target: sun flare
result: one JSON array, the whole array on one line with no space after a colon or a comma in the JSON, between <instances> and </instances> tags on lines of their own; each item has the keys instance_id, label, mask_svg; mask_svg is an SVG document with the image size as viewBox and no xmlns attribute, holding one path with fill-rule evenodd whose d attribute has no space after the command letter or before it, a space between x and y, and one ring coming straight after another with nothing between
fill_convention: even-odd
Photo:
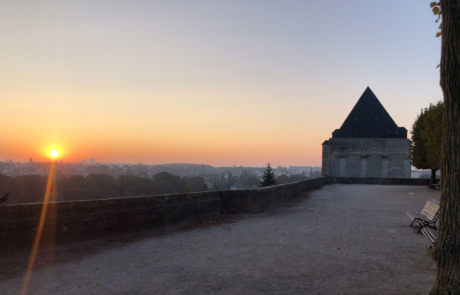
<instances>
[{"instance_id":1,"label":"sun flare","mask_svg":"<svg viewBox=\"0 0 460 295\"><path fill-rule=\"evenodd\" d=\"M59 155L59 152L55 150L52 150L50 153L51 157L55 158L56 157Z\"/></svg>"}]
</instances>

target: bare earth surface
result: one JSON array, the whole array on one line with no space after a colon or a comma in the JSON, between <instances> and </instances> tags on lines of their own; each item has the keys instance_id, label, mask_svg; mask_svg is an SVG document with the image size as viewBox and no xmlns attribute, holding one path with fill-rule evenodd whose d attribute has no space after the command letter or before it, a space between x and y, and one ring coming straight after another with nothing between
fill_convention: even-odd
<instances>
[{"instance_id":1,"label":"bare earth surface","mask_svg":"<svg viewBox=\"0 0 460 295\"><path fill-rule=\"evenodd\" d=\"M408 227L410 220L405 214L405 210L420 211L427 200L433 198L439 200L439 192L422 187L371 185L329 185L315 191L305 192L267 212L255 215L237 215L215 222L210 226L196 226L188 230L169 230L164 232L148 231L141 235L63 245L43 251L32 274L26 294L273 294L428 294L435 279L435 264L424 247L430 244L423 235L415 233L415 228ZM26 261L26 251L17 250L10 253L0 253L0 294L19 294L23 285L23 268Z\"/></svg>"}]
</instances>

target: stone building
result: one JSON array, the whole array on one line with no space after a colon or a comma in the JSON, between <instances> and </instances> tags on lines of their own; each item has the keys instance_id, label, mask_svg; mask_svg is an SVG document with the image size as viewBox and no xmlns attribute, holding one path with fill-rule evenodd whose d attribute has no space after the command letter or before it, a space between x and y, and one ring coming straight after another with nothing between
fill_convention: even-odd
<instances>
[{"instance_id":1,"label":"stone building","mask_svg":"<svg viewBox=\"0 0 460 295\"><path fill-rule=\"evenodd\" d=\"M411 178L410 149L410 141L407 137L407 130L403 127L398 127L386 110L368 86L340 128L334 131L331 138L323 143L322 162L322 176L341 177L366 177L389 178Z\"/></svg>"}]
</instances>

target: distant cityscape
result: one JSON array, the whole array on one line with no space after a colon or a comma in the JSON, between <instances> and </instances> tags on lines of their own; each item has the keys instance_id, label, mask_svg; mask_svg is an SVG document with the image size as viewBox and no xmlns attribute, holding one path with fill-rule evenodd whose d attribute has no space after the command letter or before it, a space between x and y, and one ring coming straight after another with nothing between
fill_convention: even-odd
<instances>
[{"instance_id":1,"label":"distant cityscape","mask_svg":"<svg viewBox=\"0 0 460 295\"><path fill-rule=\"evenodd\" d=\"M246 190L260 188L266 167L254 167L234 166L215 167L204 164L196 164L178 163L158 165L146 165L142 163L133 164L129 163L98 163L94 157L88 161L84 160L80 163L54 162L55 179L57 179L57 190L53 200L75 200L122 197L140 195L150 195L219 190ZM42 192L46 186L47 176L50 170L52 162L34 162L32 158L27 162L16 162L10 159L0 163L0 191L12 194L8 203L25 203L40 202L43 197ZM293 166L285 167L273 167L272 171L278 184L283 184L301 181L321 176L321 167L303 166Z\"/></svg>"},{"instance_id":2,"label":"distant cityscape","mask_svg":"<svg viewBox=\"0 0 460 295\"><path fill-rule=\"evenodd\" d=\"M151 177L158 173L165 172L182 177L193 177L202 175L204 177L219 177L221 173L231 173L236 176L240 175L245 171L261 179L264 171L266 167L225 166L219 167L203 164L193 164L181 163L163 164L145 165L141 163L134 164L130 163L97 163L95 158L90 158L88 163L87 159L79 163L55 162L56 170L68 175L79 175L86 176L90 174L108 174L113 176L126 175L134 175L142 177ZM34 162L31 157L28 162L16 162L12 159L8 159L4 162L0 161L0 174L9 176L36 175L47 175L51 162ZM321 167L305 166L291 166L285 167L279 166L274 168L274 172L277 177L283 174L290 175L298 175L302 174L309 177L314 173L321 174Z\"/></svg>"},{"instance_id":3,"label":"distant cityscape","mask_svg":"<svg viewBox=\"0 0 460 295\"><path fill-rule=\"evenodd\" d=\"M209 187L212 184L214 179L218 179L223 172L225 176L230 173L235 176L239 176L245 171L261 180L266 167L225 166L219 167L203 164L193 164L181 163L163 164L145 165L141 163L134 164L130 163L98 163L95 158L90 158L89 161L83 159L81 163L56 162L56 170L68 175L79 175L86 176L90 174L107 174L116 177L120 175L135 175L141 177L149 178L158 173L165 172L182 177L194 177L198 176L204 178ZM16 162L10 158L5 161L0 161L0 174L8 176L37 175L47 175L49 171L50 162L34 162L31 157L28 162ZM321 176L321 167L317 166L280 166L273 167L275 176L278 177L284 174L289 176L294 175L303 175L309 178L317 177ZM411 178L430 178L430 170L411 170Z\"/></svg>"}]
</instances>

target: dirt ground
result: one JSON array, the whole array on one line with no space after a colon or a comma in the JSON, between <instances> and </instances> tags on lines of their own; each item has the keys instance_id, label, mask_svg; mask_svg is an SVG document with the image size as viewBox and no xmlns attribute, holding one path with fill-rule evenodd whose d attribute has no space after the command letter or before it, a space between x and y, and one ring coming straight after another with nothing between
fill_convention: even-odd
<instances>
[{"instance_id":1,"label":"dirt ground","mask_svg":"<svg viewBox=\"0 0 460 295\"><path fill-rule=\"evenodd\" d=\"M410 219L405 215L406 210L420 211L429 198L439 199L439 192L422 187L375 185L329 185L315 191L305 192L265 213L213 217L158 231L145 231L141 233L49 247L41 251L27 288L27 294L269 294L428 294L435 279L436 271L435 263L424 248L430 244L423 235L415 233L416 229L409 227ZM20 294L24 281L24 271L29 253L25 248L0 252L0 294Z\"/></svg>"}]
</instances>

